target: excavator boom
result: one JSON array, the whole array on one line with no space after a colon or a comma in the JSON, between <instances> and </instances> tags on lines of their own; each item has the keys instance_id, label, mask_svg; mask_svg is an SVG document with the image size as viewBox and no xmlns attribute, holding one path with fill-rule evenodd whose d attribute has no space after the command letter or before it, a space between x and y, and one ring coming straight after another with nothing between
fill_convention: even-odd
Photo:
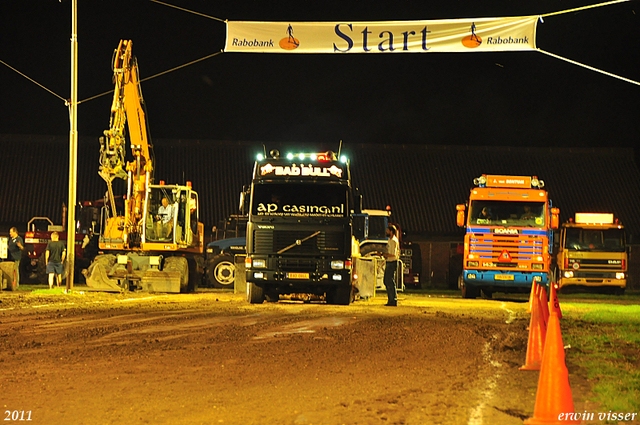
<instances>
[{"instance_id":1,"label":"excavator boom","mask_svg":"<svg viewBox=\"0 0 640 425\"><path fill-rule=\"evenodd\" d=\"M117 217L112 181L116 178L127 180L129 189L125 203L124 224L113 221L110 227L110 236L114 235L113 225L116 225L115 234L122 230L125 244L137 244L140 240L142 213L146 189L153 181L153 166L152 149L149 138L143 98L140 86L137 59L132 53L132 41L122 39L114 53L112 66L115 87L111 109L110 128L104 132L106 138L101 138L100 175L107 182L108 190L107 196L111 209L111 218ZM131 162L125 164L126 141L125 130L127 124L129 140L134 158Z\"/></svg>"}]
</instances>

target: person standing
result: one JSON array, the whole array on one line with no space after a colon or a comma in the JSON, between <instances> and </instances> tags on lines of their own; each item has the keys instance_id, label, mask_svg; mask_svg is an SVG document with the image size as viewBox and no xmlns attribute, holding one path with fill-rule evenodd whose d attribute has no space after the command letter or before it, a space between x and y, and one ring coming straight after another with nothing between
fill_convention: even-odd
<instances>
[{"instance_id":1,"label":"person standing","mask_svg":"<svg viewBox=\"0 0 640 425\"><path fill-rule=\"evenodd\" d=\"M66 248L64 242L59 241L59 235L56 231L51 234L51 240L47 245L45 256L46 264L46 271L48 275L48 280L50 289L53 289L54 275L57 279L57 286L60 287L64 270L63 262L64 262L66 255Z\"/></svg>"},{"instance_id":2,"label":"person standing","mask_svg":"<svg viewBox=\"0 0 640 425\"><path fill-rule=\"evenodd\" d=\"M11 258L14 262L12 287L15 291L19 286L20 278L19 273L19 269L22 256L22 253L24 249L24 242L21 236L19 236L16 226L10 229L10 238L8 244L8 250Z\"/></svg>"},{"instance_id":3,"label":"person standing","mask_svg":"<svg viewBox=\"0 0 640 425\"><path fill-rule=\"evenodd\" d=\"M388 297L388 301L386 306L397 306L397 292L396 288L397 270L399 255L399 242L396 235L397 231L394 225L389 225L385 232L388 239L386 247L386 252L381 254L385 259L384 283Z\"/></svg>"}]
</instances>

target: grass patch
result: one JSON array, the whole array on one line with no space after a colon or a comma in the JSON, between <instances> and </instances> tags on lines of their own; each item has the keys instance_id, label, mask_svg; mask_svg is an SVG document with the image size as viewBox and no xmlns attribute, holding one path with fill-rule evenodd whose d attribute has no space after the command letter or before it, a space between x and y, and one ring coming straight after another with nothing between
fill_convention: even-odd
<instances>
[{"instance_id":1,"label":"grass patch","mask_svg":"<svg viewBox=\"0 0 640 425\"><path fill-rule=\"evenodd\" d=\"M640 412L640 305L602 304L573 303L562 303L563 310L566 314L562 324L565 328L564 343L572 346L567 352L567 356L570 361L584 369L588 378L593 381L594 401L601 404L603 411L632 412Z\"/></svg>"},{"instance_id":2,"label":"grass patch","mask_svg":"<svg viewBox=\"0 0 640 425\"><path fill-rule=\"evenodd\" d=\"M44 289L35 289L30 292L33 294L64 294L66 288L64 287L54 287L51 289L48 288Z\"/></svg>"}]
</instances>

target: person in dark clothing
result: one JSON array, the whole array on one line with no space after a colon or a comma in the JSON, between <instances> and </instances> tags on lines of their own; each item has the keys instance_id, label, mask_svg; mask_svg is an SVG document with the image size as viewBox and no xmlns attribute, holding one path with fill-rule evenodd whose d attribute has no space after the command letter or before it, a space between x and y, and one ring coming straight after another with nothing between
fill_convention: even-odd
<instances>
[{"instance_id":1,"label":"person in dark clothing","mask_svg":"<svg viewBox=\"0 0 640 425\"><path fill-rule=\"evenodd\" d=\"M13 278L12 287L15 291L19 286L20 280L19 268L24 248L24 243L23 239L19 235L16 227L12 227L10 230L10 238L8 244L8 250L10 255L10 259L14 261Z\"/></svg>"},{"instance_id":2,"label":"person in dark clothing","mask_svg":"<svg viewBox=\"0 0 640 425\"><path fill-rule=\"evenodd\" d=\"M46 271L48 275L48 280L50 289L53 288L54 274L57 279L57 286L60 287L64 270L63 262L64 262L66 255L66 248L64 242L59 241L59 235L56 231L51 234L51 240L47 245L45 257L46 261Z\"/></svg>"}]
</instances>

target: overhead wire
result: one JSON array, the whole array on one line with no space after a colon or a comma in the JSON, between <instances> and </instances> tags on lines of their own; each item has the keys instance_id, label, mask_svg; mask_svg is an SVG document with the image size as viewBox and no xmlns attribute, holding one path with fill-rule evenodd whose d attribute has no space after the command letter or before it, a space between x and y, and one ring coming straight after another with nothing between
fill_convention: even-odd
<instances>
[{"instance_id":1,"label":"overhead wire","mask_svg":"<svg viewBox=\"0 0 640 425\"><path fill-rule=\"evenodd\" d=\"M550 56L587 69L636 85L640 85L640 82L611 73L582 63L544 50L536 47L537 51ZM631 1L632 0L613 0L607 2L590 5L543 14L539 16L542 22L542 18L546 17L575 12L620 3Z\"/></svg>"},{"instance_id":2,"label":"overhead wire","mask_svg":"<svg viewBox=\"0 0 640 425\"><path fill-rule=\"evenodd\" d=\"M140 83L150 80L177 70L191 65L202 61L223 53L223 50L218 52L214 53L195 60L189 62L175 67L158 73L153 75L139 80ZM77 102L78 104L92 100L110 94L114 92L114 90L109 90L109 91L101 93Z\"/></svg>"},{"instance_id":3,"label":"overhead wire","mask_svg":"<svg viewBox=\"0 0 640 425\"><path fill-rule=\"evenodd\" d=\"M153 2L170 7L189 13L204 17L222 22L226 22L225 20L215 17L197 12L184 8L157 0L148 0L152 2Z\"/></svg>"},{"instance_id":4,"label":"overhead wire","mask_svg":"<svg viewBox=\"0 0 640 425\"><path fill-rule=\"evenodd\" d=\"M0 63L1 63L20 75L48 92L66 103L68 100L54 92L46 87L15 68L5 62L1 60L0 59Z\"/></svg>"},{"instance_id":5,"label":"overhead wire","mask_svg":"<svg viewBox=\"0 0 640 425\"><path fill-rule=\"evenodd\" d=\"M221 51L203 57L175 67L145 78L139 81L142 82L155 78L188 66L210 58L224 52L222 49ZM0 63L1 63L38 86L55 96L64 102L68 106L70 101L59 95L51 90L0 59ZM225 22L225 20L184 8L157 0L149 0L149 1L180 10L188 13L222 22ZM80 104L86 102L99 98L106 95L112 94L115 90L111 90L92 96L77 102L76 104Z\"/></svg>"},{"instance_id":6,"label":"overhead wire","mask_svg":"<svg viewBox=\"0 0 640 425\"><path fill-rule=\"evenodd\" d=\"M640 82L623 77L600 69L578 62L555 54L546 51L539 48L536 48L537 51L558 59L565 61L572 64L577 65L596 72L615 78L619 79L623 81L637 85L640 85Z\"/></svg>"},{"instance_id":7,"label":"overhead wire","mask_svg":"<svg viewBox=\"0 0 640 425\"><path fill-rule=\"evenodd\" d=\"M535 50L550 56L585 68L627 82L640 86L640 82L633 80L587 65L549 52L538 48ZM554 12L539 15L541 19L546 17L585 10L598 7L631 1L632 0L613 0L607 2ZM210 58L224 52L224 50L217 52L175 67L140 80L140 82L146 81L191 65ZM42 84L31 78L0 59L1 63L25 78L61 100L68 106L69 100L59 95ZM222 22L226 22L225 20L157 0L149 0L149 1L180 10L188 13ZM114 89L95 95L77 102L77 104L83 103L113 93Z\"/></svg>"},{"instance_id":8,"label":"overhead wire","mask_svg":"<svg viewBox=\"0 0 640 425\"><path fill-rule=\"evenodd\" d=\"M541 17L545 17L574 12L594 8L605 6L618 3L627 2L631 0L615 0L611 1L597 4L584 6L576 8L568 9L560 11L548 13L540 15Z\"/></svg>"}]
</instances>

